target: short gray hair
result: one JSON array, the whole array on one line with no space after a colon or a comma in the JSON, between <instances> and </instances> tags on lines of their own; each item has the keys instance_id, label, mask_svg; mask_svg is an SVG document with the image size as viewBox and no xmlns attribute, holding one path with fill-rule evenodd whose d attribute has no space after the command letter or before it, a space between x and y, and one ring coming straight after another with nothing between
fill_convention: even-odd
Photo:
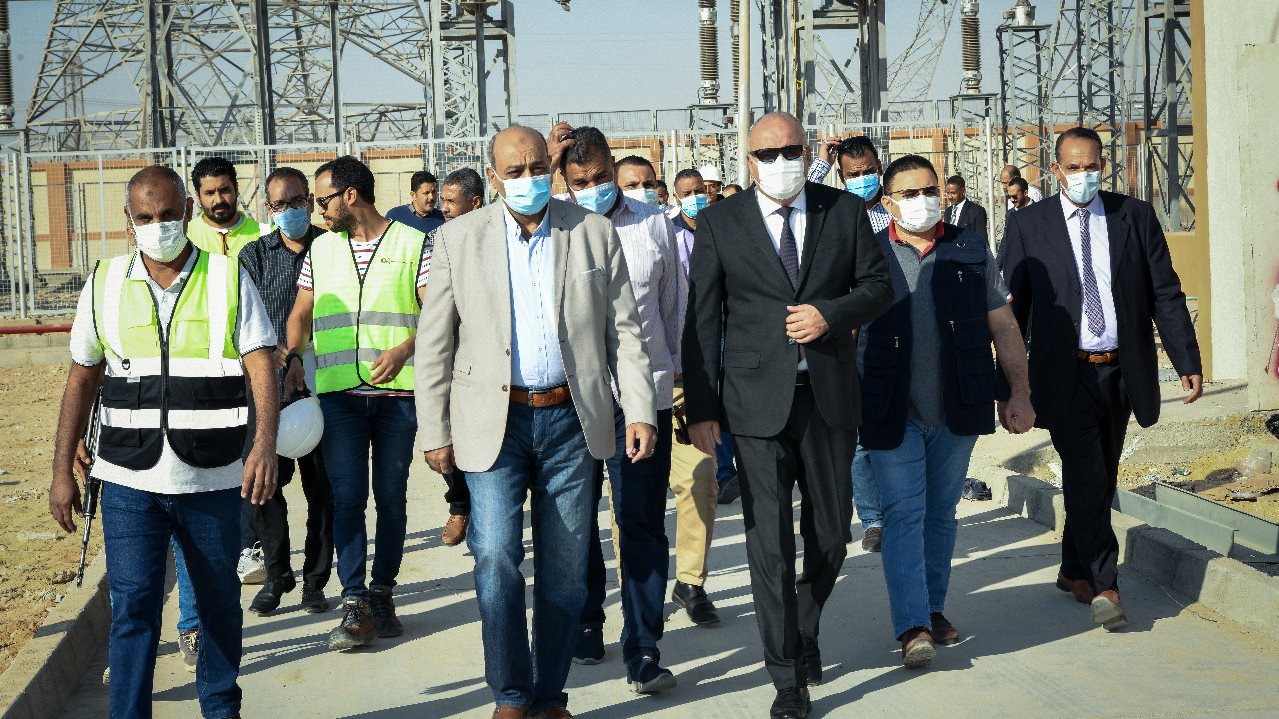
<instances>
[{"instance_id":1,"label":"short gray hair","mask_svg":"<svg viewBox=\"0 0 1279 719\"><path fill-rule=\"evenodd\" d=\"M132 210L130 201L132 192L141 184L153 178L168 181L177 191L182 202L187 200L187 192L185 184L179 174L170 167L158 165L154 165L143 168L133 175L127 183L126 190L125 207L132 217Z\"/></svg>"}]
</instances>

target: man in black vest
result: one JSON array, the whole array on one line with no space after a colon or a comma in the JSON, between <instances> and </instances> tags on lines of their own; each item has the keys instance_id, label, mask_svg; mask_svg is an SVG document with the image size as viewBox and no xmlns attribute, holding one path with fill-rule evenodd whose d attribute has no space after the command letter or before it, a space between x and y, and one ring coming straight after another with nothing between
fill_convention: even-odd
<instances>
[{"instance_id":1,"label":"man in black vest","mask_svg":"<svg viewBox=\"0 0 1279 719\"><path fill-rule=\"evenodd\" d=\"M1047 428L1061 457L1066 518L1057 586L1091 607L1092 621L1112 631L1127 625L1117 586L1118 544L1109 518L1117 481L1119 458L1131 414L1143 428L1159 420L1160 396L1152 322L1158 328L1164 348L1187 393L1184 403L1195 402L1203 391L1200 352L1178 276L1173 269L1165 236L1150 203L1097 189L1106 164L1099 135L1089 128L1075 127L1058 136L1052 170L1062 189L1060 196L1033 204L1008 216L1005 275L1012 298L1012 309L1024 333L1033 333L1029 362L1030 382L1039 426Z\"/></svg>"},{"instance_id":2,"label":"man in black vest","mask_svg":"<svg viewBox=\"0 0 1279 719\"><path fill-rule=\"evenodd\" d=\"M851 461L860 412L852 331L887 310L893 293L887 265L873 238L863 201L852 194L804 180L810 156L803 127L791 114L769 113L750 132L750 169L755 185L700 212L691 263L689 299L682 347L686 407L693 443L706 454L714 453L723 421L736 442L754 607L763 641L765 663L778 693L769 714L775 719L804 719L811 708L807 686L821 682L821 660L817 642L821 610L835 583L851 537ZM801 532L804 539L803 575L796 582L792 495L796 483L802 491Z\"/></svg>"},{"instance_id":3,"label":"man in black vest","mask_svg":"<svg viewBox=\"0 0 1279 719\"><path fill-rule=\"evenodd\" d=\"M1035 422L1027 379L1025 347L984 236L941 221L938 175L928 159L908 154L892 162L885 172L883 205L893 218L887 228L876 235L892 272L895 298L891 311L861 329L859 343L863 419L860 440L874 470L884 514L882 553L895 636L901 641L905 666L924 667L936 654L934 643L954 644L960 633L943 615L957 526L955 515L977 436L995 431L995 366L991 352L992 337L999 352L1011 391L1009 431L1026 432Z\"/></svg>"}]
</instances>

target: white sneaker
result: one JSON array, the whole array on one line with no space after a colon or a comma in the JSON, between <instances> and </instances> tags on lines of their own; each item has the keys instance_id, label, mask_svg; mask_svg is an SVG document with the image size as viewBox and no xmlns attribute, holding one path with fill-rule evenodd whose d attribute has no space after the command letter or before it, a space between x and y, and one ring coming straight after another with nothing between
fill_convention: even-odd
<instances>
[{"instance_id":1,"label":"white sneaker","mask_svg":"<svg viewBox=\"0 0 1279 719\"><path fill-rule=\"evenodd\" d=\"M267 573L264 562L264 554L259 541L251 548L243 549L237 563L237 572L242 584L263 584L267 578Z\"/></svg>"}]
</instances>

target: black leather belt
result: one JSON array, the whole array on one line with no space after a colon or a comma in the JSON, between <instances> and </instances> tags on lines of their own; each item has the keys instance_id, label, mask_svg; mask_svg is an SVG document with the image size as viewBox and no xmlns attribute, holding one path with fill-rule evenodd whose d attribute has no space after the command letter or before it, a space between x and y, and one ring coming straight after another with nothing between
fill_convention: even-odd
<instances>
[{"instance_id":1,"label":"black leather belt","mask_svg":"<svg viewBox=\"0 0 1279 719\"><path fill-rule=\"evenodd\" d=\"M807 371L797 372L795 383L796 386L805 386L810 385L810 376Z\"/></svg>"}]
</instances>

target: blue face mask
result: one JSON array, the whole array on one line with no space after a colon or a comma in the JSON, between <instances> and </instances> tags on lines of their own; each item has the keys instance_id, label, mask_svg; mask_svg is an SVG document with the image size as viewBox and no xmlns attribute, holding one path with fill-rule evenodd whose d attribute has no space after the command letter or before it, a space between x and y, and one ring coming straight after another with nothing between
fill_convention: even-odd
<instances>
[{"instance_id":1,"label":"blue face mask","mask_svg":"<svg viewBox=\"0 0 1279 719\"><path fill-rule=\"evenodd\" d=\"M869 202L879 194L880 188L880 180L878 174L871 174L847 179L845 185L847 191L860 197L864 200Z\"/></svg>"},{"instance_id":2,"label":"blue face mask","mask_svg":"<svg viewBox=\"0 0 1279 719\"><path fill-rule=\"evenodd\" d=\"M708 200L707 195L700 193L696 194L691 194L683 198L680 202L681 211L690 219L695 219L701 210L705 208L708 204Z\"/></svg>"},{"instance_id":3,"label":"blue face mask","mask_svg":"<svg viewBox=\"0 0 1279 719\"><path fill-rule=\"evenodd\" d=\"M1081 171L1066 176L1065 193L1072 202L1082 205L1090 202L1099 190L1101 173L1097 171Z\"/></svg>"},{"instance_id":4,"label":"blue face mask","mask_svg":"<svg viewBox=\"0 0 1279 719\"><path fill-rule=\"evenodd\" d=\"M573 195L578 205L592 212L603 214L612 208L617 198L617 188L615 183L611 181L579 190L574 191Z\"/></svg>"},{"instance_id":5,"label":"blue face mask","mask_svg":"<svg viewBox=\"0 0 1279 719\"><path fill-rule=\"evenodd\" d=\"M306 207L300 208L288 208L282 212L272 213L272 223L287 237L291 239L299 239L305 236L310 226L310 216Z\"/></svg>"},{"instance_id":6,"label":"blue face mask","mask_svg":"<svg viewBox=\"0 0 1279 719\"><path fill-rule=\"evenodd\" d=\"M546 207L551 196L551 174L537 176L508 179L502 181L505 202L511 211L520 215L535 215Z\"/></svg>"}]
</instances>

